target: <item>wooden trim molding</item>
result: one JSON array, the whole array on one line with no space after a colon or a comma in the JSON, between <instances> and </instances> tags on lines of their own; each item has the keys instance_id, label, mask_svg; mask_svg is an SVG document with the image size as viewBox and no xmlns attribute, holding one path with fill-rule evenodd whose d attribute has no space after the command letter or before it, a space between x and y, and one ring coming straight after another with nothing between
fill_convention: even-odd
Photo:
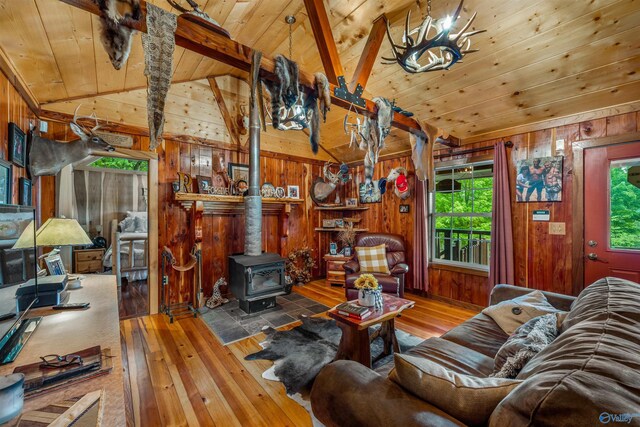
<instances>
[{"instance_id":1,"label":"wooden trim molding","mask_svg":"<svg viewBox=\"0 0 640 427\"><path fill-rule=\"evenodd\" d=\"M37 114L39 107L39 102L29 87L19 74L4 51L0 47L0 71L5 74L7 78L25 101L34 114Z\"/></svg>"}]
</instances>

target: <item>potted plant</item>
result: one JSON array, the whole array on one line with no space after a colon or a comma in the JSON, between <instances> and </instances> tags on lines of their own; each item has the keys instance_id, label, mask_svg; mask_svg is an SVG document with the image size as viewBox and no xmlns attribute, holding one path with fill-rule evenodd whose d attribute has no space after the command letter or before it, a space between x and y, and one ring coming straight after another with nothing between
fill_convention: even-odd
<instances>
[{"instance_id":1,"label":"potted plant","mask_svg":"<svg viewBox=\"0 0 640 427\"><path fill-rule=\"evenodd\" d=\"M382 288L375 277L371 274L361 274L355 282L354 285L358 290L358 304L369 307L374 307L377 309L382 309Z\"/></svg>"}]
</instances>

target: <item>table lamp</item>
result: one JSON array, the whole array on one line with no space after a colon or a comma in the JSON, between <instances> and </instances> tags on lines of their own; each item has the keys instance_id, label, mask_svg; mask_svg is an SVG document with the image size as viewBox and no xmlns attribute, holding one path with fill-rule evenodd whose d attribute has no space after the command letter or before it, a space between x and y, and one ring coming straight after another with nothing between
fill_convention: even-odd
<instances>
[{"instance_id":1,"label":"table lamp","mask_svg":"<svg viewBox=\"0 0 640 427\"><path fill-rule=\"evenodd\" d=\"M77 246L92 245L92 241L84 230L80 225L77 220L64 218L49 218L36 232L36 247L53 247L56 249L44 256L49 256L58 252L60 246ZM20 249L33 247L33 230L34 224L32 220L13 247L15 249Z\"/></svg>"}]
</instances>

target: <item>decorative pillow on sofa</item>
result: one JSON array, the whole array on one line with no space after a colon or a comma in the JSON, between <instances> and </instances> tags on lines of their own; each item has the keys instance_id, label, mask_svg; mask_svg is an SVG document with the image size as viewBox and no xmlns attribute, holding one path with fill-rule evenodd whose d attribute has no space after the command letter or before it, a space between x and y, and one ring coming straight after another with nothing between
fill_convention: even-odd
<instances>
[{"instance_id":1,"label":"decorative pillow on sofa","mask_svg":"<svg viewBox=\"0 0 640 427\"><path fill-rule=\"evenodd\" d=\"M132 217L128 216L125 218L118 224L121 231L122 232L134 232L135 230L135 219Z\"/></svg>"},{"instance_id":2,"label":"decorative pillow on sofa","mask_svg":"<svg viewBox=\"0 0 640 427\"><path fill-rule=\"evenodd\" d=\"M381 245L369 247L357 247L355 248L360 268L361 273L382 273L389 274L390 272L387 261L385 244L381 244Z\"/></svg>"},{"instance_id":3,"label":"decorative pillow on sofa","mask_svg":"<svg viewBox=\"0 0 640 427\"><path fill-rule=\"evenodd\" d=\"M532 292L510 300L504 301L492 306L486 308L481 312L490 317L509 335L513 334L516 329L535 317L550 313L555 313L560 311L551 305L541 291L536 290Z\"/></svg>"},{"instance_id":4,"label":"decorative pillow on sofa","mask_svg":"<svg viewBox=\"0 0 640 427\"><path fill-rule=\"evenodd\" d=\"M418 357L396 353L394 357L395 369L389 377L401 386L422 399L450 414L466 424L473 425L484 425L497 405L516 387L520 384L521 380L497 378L477 377L456 373L430 360Z\"/></svg>"},{"instance_id":5,"label":"decorative pillow on sofa","mask_svg":"<svg viewBox=\"0 0 640 427\"><path fill-rule=\"evenodd\" d=\"M515 378L528 361L536 355L556 338L558 334L558 329L559 316L556 314L548 314L536 317L519 327L508 339L499 350L495 357L494 366L494 371L490 376L500 378Z\"/></svg>"}]
</instances>

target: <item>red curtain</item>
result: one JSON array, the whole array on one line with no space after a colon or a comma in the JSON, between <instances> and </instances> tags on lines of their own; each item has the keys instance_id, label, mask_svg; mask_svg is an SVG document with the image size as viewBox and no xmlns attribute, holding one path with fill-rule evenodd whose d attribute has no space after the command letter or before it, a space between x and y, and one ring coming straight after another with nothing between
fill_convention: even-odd
<instances>
[{"instance_id":1,"label":"red curtain","mask_svg":"<svg viewBox=\"0 0 640 427\"><path fill-rule=\"evenodd\" d=\"M412 256L413 266L413 288L422 291L427 292L429 287L428 279L429 239L430 234L428 224L428 196L427 181L420 181L416 179L415 190L414 229L414 248Z\"/></svg>"},{"instance_id":2,"label":"red curtain","mask_svg":"<svg viewBox=\"0 0 640 427\"><path fill-rule=\"evenodd\" d=\"M513 248L513 236L509 176L506 148L504 142L499 142L495 145L494 156L494 174L492 216L492 228L489 279L489 284L492 288L495 284L515 284Z\"/></svg>"}]
</instances>

